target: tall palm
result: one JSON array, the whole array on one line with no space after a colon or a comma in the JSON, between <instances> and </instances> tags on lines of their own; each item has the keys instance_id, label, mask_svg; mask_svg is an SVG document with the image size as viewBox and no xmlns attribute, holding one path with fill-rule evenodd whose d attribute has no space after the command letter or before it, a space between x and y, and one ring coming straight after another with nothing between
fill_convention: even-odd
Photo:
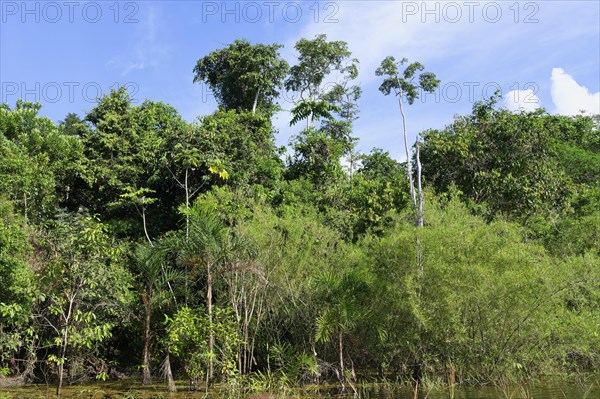
<instances>
[{"instance_id":1,"label":"tall palm","mask_svg":"<svg viewBox=\"0 0 600 399\"><path fill-rule=\"evenodd\" d=\"M161 300L168 300L171 296L167 291L172 289L170 283L181 278L181 274L167 264L163 248L160 244L157 247L149 244L141 244L136 247L134 255L136 266L139 273L140 291L140 295L143 306L144 315L143 354L142 364L143 368L142 377L142 384L147 385L152 383L151 364L152 318L152 312L155 304Z\"/></svg>"},{"instance_id":2,"label":"tall palm","mask_svg":"<svg viewBox=\"0 0 600 399\"><path fill-rule=\"evenodd\" d=\"M346 272L331 271L322 273L316 280L316 287L323 307L316 321L316 332L315 337L318 342L329 342L335 338L337 339L340 369L340 382L346 380L350 382L346 377L344 361L344 337L352 333L358 323L368 316L368 310L366 304L370 295L371 287L369 276L360 269L353 269Z\"/></svg>"},{"instance_id":3,"label":"tall palm","mask_svg":"<svg viewBox=\"0 0 600 399\"><path fill-rule=\"evenodd\" d=\"M209 337L208 348L211 355L208 373L210 380L214 376L213 356L215 341L213 327L213 279L217 271L225 265L233 250L231 236L227 227L216 215L198 203L193 206L183 210L189 220L189 235L181 241L178 253L179 261L197 270L204 270L206 278L206 304L209 321Z\"/></svg>"}]
</instances>

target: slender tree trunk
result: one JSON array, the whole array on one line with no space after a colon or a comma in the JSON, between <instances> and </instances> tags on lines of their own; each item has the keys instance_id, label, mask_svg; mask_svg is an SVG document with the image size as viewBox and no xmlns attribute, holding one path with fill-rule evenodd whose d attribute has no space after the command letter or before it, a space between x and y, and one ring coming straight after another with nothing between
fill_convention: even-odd
<instances>
[{"instance_id":1,"label":"slender tree trunk","mask_svg":"<svg viewBox=\"0 0 600 399\"><path fill-rule=\"evenodd\" d=\"M338 333L339 356L340 366L341 379L344 380L345 378L344 354L343 351L343 333L341 329Z\"/></svg>"},{"instance_id":2,"label":"slender tree trunk","mask_svg":"<svg viewBox=\"0 0 600 399\"><path fill-rule=\"evenodd\" d=\"M208 372L209 380L212 380L214 376L213 362L214 340L213 322L212 301L212 278L211 265L208 261L206 265L207 275L207 293L206 297L207 305L207 310L209 318L209 343L208 347L210 355L209 362L209 368Z\"/></svg>"},{"instance_id":3,"label":"slender tree trunk","mask_svg":"<svg viewBox=\"0 0 600 399\"><path fill-rule=\"evenodd\" d=\"M419 143L418 138L415 144L416 148L417 177L417 182L418 204L417 227L422 227L424 222L423 223L424 213L424 200L422 186L422 169L420 159L420 154Z\"/></svg>"},{"instance_id":4,"label":"slender tree trunk","mask_svg":"<svg viewBox=\"0 0 600 399\"><path fill-rule=\"evenodd\" d=\"M254 116L256 111L259 96L260 90L261 89L258 89L255 96L253 104L252 113Z\"/></svg>"},{"instance_id":5,"label":"slender tree trunk","mask_svg":"<svg viewBox=\"0 0 600 399\"><path fill-rule=\"evenodd\" d=\"M57 396L60 396L63 382L63 363L60 363L58 366L58 373L57 390L56 392ZM64 359L65 358L61 359L64 360Z\"/></svg>"},{"instance_id":6,"label":"slender tree trunk","mask_svg":"<svg viewBox=\"0 0 600 399\"><path fill-rule=\"evenodd\" d=\"M152 240L150 238L147 228L145 211L145 207L142 207L142 216L144 232L147 239L150 245L153 246Z\"/></svg>"},{"instance_id":7,"label":"slender tree trunk","mask_svg":"<svg viewBox=\"0 0 600 399\"><path fill-rule=\"evenodd\" d=\"M63 363L60 363L58 366L58 377L57 386L56 395L59 396L61 395L61 391L63 382Z\"/></svg>"},{"instance_id":8,"label":"slender tree trunk","mask_svg":"<svg viewBox=\"0 0 600 399\"><path fill-rule=\"evenodd\" d=\"M424 200L422 188L422 170L420 160L420 148L418 138L415 144L416 150L417 176L417 186L418 200L417 221L416 226L419 228L424 226ZM416 237L416 255L418 279L418 289L419 287L418 295L420 300L422 289L424 273L424 255L421 241L418 235Z\"/></svg>"},{"instance_id":9,"label":"slender tree trunk","mask_svg":"<svg viewBox=\"0 0 600 399\"><path fill-rule=\"evenodd\" d=\"M186 211L190 210L189 209L189 196L188 175L188 168L186 168L185 171L185 183L184 181L185 188L184 186L185 191ZM186 241L188 240L189 236L189 214L190 213L186 212Z\"/></svg>"},{"instance_id":10,"label":"slender tree trunk","mask_svg":"<svg viewBox=\"0 0 600 399\"><path fill-rule=\"evenodd\" d=\"M170 358L170 354L168 353L167 353L164 364L165 371L165 375L167 386L167 391L170 392L176 392L177 390L174 381L171 368Z\"/></svg>"},{"instance_id":11,"label":"slender tree trunk","mask_svg":"<svg viewBox=\"0 0 600 399\"><path fill-rule=\"evenodd\" d=\"M66 352L68 345L68 327L65 327L65 330L63 334L63 344L61 350L60 362L58 365L58 371L57 388L56 392L57 396L60 396L63 383L64 367L66 356Z\"/></svg>"},{"instance_id":12,"label":"slender tree trunk","mask_svg":"<svg viewBox=\"0 0 600 399\"><path fill-rule=\"evenodd\" d=\"M186 211L185 215L186 221L186 235L185 240L187 244L189 237L189 216L190 200L188 180L188 172L189 168L186 167L185 172L185 179L184 183L185 195L185 201ZM187 263L185 267L186 268L185 281L185 305L188 306L188 282L189 276Z\"/></svg>"},{"instance_id":13,"label":"slender tree trunk","mask_svg":"<svg viewBox=\"0 0 600 399\"><path fill-rule=\"evenodd\" d=\"M70 324L70 320L73 310L75 296L71 295L69 298L69 305L66 317L63 312L64 326L64 330L62 339L62 343L60 361L58 365L58 371L57 388L56 392L57 396L60 396L63 382L64 368L64 364L66 360L66 354L68 346L68 338L69 340L68 329Z\"/></svg>"},{"instance_id":14,"label":"slender tree trunk","mask_svg":"<svg viewBox=\"0 0 600 399\"><path fill-rule=\"evenodd\" d=\"M407 166L407 175L409 182L409 186L410 190L412 207L414 214L415 221L415 225L418 225L417 204L415 190L412 173L412 166L407 137L406 118L403 108L402 100L403 96L403 92L401 90L398 96L399 100L399 106L402 117L403 127L403 135Z\"/></svg>"},{"instance_id":15,"label":"slender tree trunk","mask_svg":"<svg viewBox=\"0 0 600 399\"><path fill-rule=\"evenodd\" d=\"M141 298L144 306L145 315L144 320L144 337L143 356L143 360L142 385L148 385L152 384L151 369L150 341L151 339L151 295L152 297L151 290L148 290L148 293L142 292Z\"/></svg>"},{"instance_id":16,"label":"slender tree trunk","mask_svg":"<svg viewBox=\"0 0 600 399\"><path fill-rule=\"evenodd\" d=\"M406 117L404 112L402 103L403 93L402 88L398 94L400 111L402 116L404 145L407 165L407 173L409 182L411 199L415 226L419 228L423 227L423 221L424 201L422 192L421 171L421 167L419 155L419 144L417 139L416 147L417 167L418 205L417 204L417 196L413 179L412 170L412 164L408 144L406 122ZM417 277L417 294L420 307L424 272L424 257L422 245L418 232L415 232L415 245ZM416 382L415 394L418 394L418 384L421 378L422 360L422 344L421 340L422 326L420 321L417 326L419 332L416 358L413 372ZM398 87L401 87L399 80Z\"/></svg>"}]
</instances>

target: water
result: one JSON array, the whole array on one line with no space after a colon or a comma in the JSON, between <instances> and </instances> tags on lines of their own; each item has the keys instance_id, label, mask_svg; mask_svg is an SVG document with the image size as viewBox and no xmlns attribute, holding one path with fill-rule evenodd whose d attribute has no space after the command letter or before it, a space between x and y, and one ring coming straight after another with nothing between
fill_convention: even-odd
<instances>
[{"instance_id":1,"label":"water","mask_svg":"<svg viewBox=\"0 0 600 399\"><path fill-rule=\"evenodd\" d=\"M344 399L357 398L350 393L342 393L337 386L316 386L304 388L287 394L289 396L247 395L242 395L213 390L208 392L208 397L204 391L187 391L184 383L178 384L179 393L166 393L163 385L141 386L137 380L126 380L117 382L102 382L83 385L65 386L61 398L66 399L199 399L239 398L243 399L251 397L258 399L295 398L331 398ZM432 389L422 388L418 394L418 399L600 399L600 385L597 380L579 384L555 382L531 385L513 385L502 388L494 387L457 387L453 392L449 387ZM27 385L20 387L0 387L0 399L33 399L56 398L54 385ZM414 392L409 388L375 384L359 388L359 398L370 399L415 399Z\"/></svg>"}]
</instances>

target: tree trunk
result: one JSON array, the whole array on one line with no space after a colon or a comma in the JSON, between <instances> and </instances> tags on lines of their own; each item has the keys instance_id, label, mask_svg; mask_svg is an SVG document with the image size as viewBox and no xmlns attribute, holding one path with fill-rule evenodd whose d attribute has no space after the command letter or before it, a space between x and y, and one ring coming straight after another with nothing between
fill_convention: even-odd
<instances>
[{"instance_id":1,"label":"tree trunk","mask_svg":"<svg viewBox=\"0 0 600 399\"><path fill-rule=\"evenodd\" d=\"M60 363L58 366L58 377L57 386L56 395L59 396L61 395L61 391L63 382L63 363Z\"/></svg>"},{"instance_id":2,"label":"tree trunk","mask_svg":"<svg viewBox=\"0 0 600 399\"><path fill-rule=\"evenodd\" d=\"M143 358L142 385L152 385L151 368L150 344L151 336L151 294L149 289L148 295L146 292L142 292L141 298L144 306L145 315L144 320L144 335Z\"/></svg>"},{"instance_id":3,"label":"tree trunk","mask_svg":"<svg viewBox=\"0 0 600 399\"><path fill-rule=\"evenodd\" d=\"M254 116L256 111L259 96L260 90L261 89L258 89L255 96L253 104L252 113Z\"/></svg>"},{"instance_id":4,"label":"tree trunk","mask_svg":"<svg viewBox=\"0 0 600 399\"><path fill-rule=\"evenodd\" d=\"M409 182L412 206L415 226L419 228L423 227L423 222L424 202L422 190L421 173L421 167L419 155L419 144L417 140L416 145L417 176L418 194L418 206L417 203L417 196L413 179L412 170L412 163L408 146L406 122L406 117L402 105L403 92L401 88L398 94L399 100L399 106L402 117L403 127L403 135L407 166L407 173ZM424 273L424 257L422 245L418 232L415 232L415 243L417 278L417 294L420 306ZM422 360L421 356L422 348L421 336L423 327L419 321L417 328L419 332L418 341L418 351L416 363L413 370L413 375L417 383L415 390L415 396L418 392L418 386L421 376ZM401 87L399 80L398 81L398 87Z\"/></svg>"},{"instance_id":5,"label":"tree trunk","mask_svg":"<svg viewBox=\"0 0 600 399\"><path fill-rule=\"evenodd\" d=\"M186 211L190 210L189 209L189 198L188 175L188 168L186 168L185 171L185 188L184 186L185 191ZM189 236L189 214L190 213L186 212L186 241L188 240Z\"/></svg>"},{"instance_id":6,"label":"tree trunk","mask_svg":"<svg viewBox=\"0 0 600 399\"><path fill-rule=\"evenodd\" d=\"M60 396L63 382L64 366L68 344L69 335L68 334L71 316L72 315L75 298L76 296L72 295L68 298L69 302L69 306L68 311L65 316L63 312L64 326L64 330L62 340L62 346L61 351L60 362L58 365L58 373L57 388L56 392L57 396Z\"/></svg>"},{"instance_id":7,"label":"tree trunk","mask_svg":"<svg viewBox=\"0 0 600 399\"><path fill-rule=\"evenodd\" d=\"M170 392L176 392L177 390L174 381L171 368L170 359L170 355L168 352L165 359L165 376L167 384L167 391Z\"/></svg>"},{"instance_id":8,"label":"tree trunk","mask_svg":"<svg viewBox=\"0 0 600 399\"><path fill-rule=\"evenodd\" d=\"M417 177L417 183L418 205L418 214L417 227L422 227L424 222L424 200L422 186L422 169L420 161L420 151L418 138L415 144L416 148Z\"/></svg>"},{"instance_id":9,"label":"tree trunk","mask_svg":"<svg viewBox=\"0 0 600 399\"><path fill-rule=\"evenodd\" d=\"M186 233L185 242L187 243L189 239L189 207L190 198L188 182L188 167L185 170L185 180L184 184L185 194L185 199L186 211L185 215L186 221ZM188 292L189 294L188 285L189 275L187 263L185 267L186 268L185 279L185 305L188 306Z\"/></svg>"},{"instance_id":10,"label":"tree trunk","mask_svg":"<svg viewBox=\"0 0 600 399\"><path fill-rule=\"evenodd\" d=\"M65 326L65 331L63 337L63 344L61 350L61 354L60 361L58 365L58 371L57 388L56 392L57 396L60 396L63 383L64 367L66 352L68 345L68 330Z\"/></svg>"},{"instance_id":11,"label":"tree trunk","mask_svg":"<svg viewBox=\"0 0 600 399\"><path fill-rule=\"evenodd\" d=\"M207 305L207 310L209 318L209 342L208 347L210 356L209 361L209 367L208 374L209 380L212 380L214 376L213 361L214 339L213 323L212 300L212 278L211 265L208 261L206 265L207 275L207 293L206 297Z\"/></svg>"},{"instance_id":12,"label":"tree trunk","mask_svg":"<svg viewBox=\"0 0 600 399\"><path fill-rule=\"evenodd\" d=\"M402 117L403 127L403 135L407 166L407 176L409 181L409 185L411 197L411 202L414 215L415 223L418 227L418 214L416 197L415 190L412 173L412 166L410 154L408 147L407 134L406 121L406 117L404 112L402 103L403 93L401 90L398 96L399 100L399 106Z\"/></svg>"},{"instance_id":13,"label":"tree trunk","mask_svg":"<svg viewBox=\"0 0 600 399\"><path fill-rule=\"evenodd\" d=\"M142 207L142 216L144 232L147 239L150 245L153 246L152 240L151 240L147 230L147 227L145 213L145 207Z\"/></svg>"},{"instance_id":14,"label":"tree trunk","mask_svg":"<svg viewBox=\"0 0 600 399\"><path fill-rule=\"evenodd\" d=\"M343 334L341 330L341 328L338 334L339 353L340 369L341 375L341 379L344 380L345 378L344 356L343 351Z\"/></svg>"}]
</instances>

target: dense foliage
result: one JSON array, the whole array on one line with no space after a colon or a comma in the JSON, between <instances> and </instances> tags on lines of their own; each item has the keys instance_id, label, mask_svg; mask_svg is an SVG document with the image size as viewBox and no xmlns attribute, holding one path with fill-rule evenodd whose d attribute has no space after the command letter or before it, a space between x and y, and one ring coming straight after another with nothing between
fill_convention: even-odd
<instances>
[{"instance_id":1,"label":"dense foliage","mask_svg":"<svg viewBox=\"0 0 600 399\"><path fill-rule=\"evenodd\" d=\"M35 381L70 382L135 373L147 384L163 370L172 391L174 378L187 378L194 389L220 380L239 386L248 380L266 390L333 379L349 389L365 378L476 383L533 377L551 373L583 373L600 369L600 134L598 117L552 115L543 110L513 113L496 106L497 96L475 104L471 115L461 116L444 129L424 131L406 165L398 162L382 149L356 155L351 127L358 116L358 69L347 44L319 36L297 42L298 63L290 68L278 53L281 45L255 45L239 40L198 60L193 81L209 83L221 105L214 113L187 124L170 105L148 100L134 106L125 88L110 92L82 117L70 113L59 125L40 115L40 104L0 105L0 373ZM431 91L440 82L417 61L400 72L394 58L388 56L376 73L384 77L381 92L397 94L404 123L418 88ZM282 86L299 94L290 123L308 121L292 140L289 155L275 145L272 118Z\"/></svg>"}]
</instances>

